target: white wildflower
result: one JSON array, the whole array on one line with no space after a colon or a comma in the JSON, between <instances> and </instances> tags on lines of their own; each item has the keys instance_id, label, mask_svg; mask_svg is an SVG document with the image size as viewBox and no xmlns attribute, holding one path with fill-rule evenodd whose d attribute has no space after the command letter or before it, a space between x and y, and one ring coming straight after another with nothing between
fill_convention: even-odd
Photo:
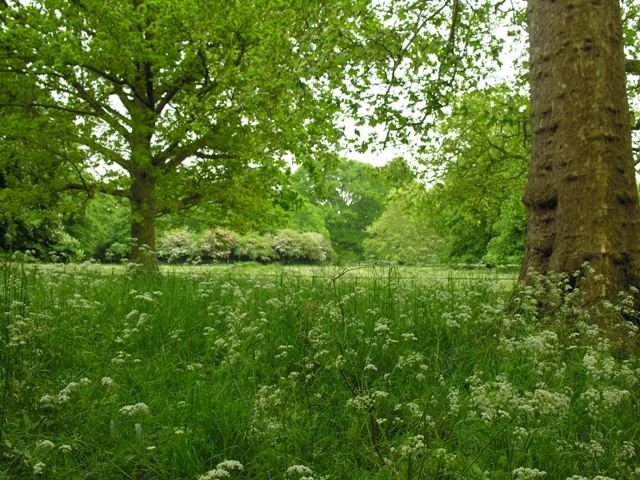
<instances>
[{"instance_id":1,"label":"white wildflower","mask_svg":"<svg viewBox=\"0 0 640 480\"><path fill-rule=\"evenodd\" d=\"M514 480L526 480L540 478L544 477L548 474L546 472L534 468L520 467L512 471L512 473Z\"/></svg>"},{"instance_id":2,"label":"white wildflower","mask_svg":"<svg viewBox=\"0 0 640 480\"><path fill-rule=\"evenodd\" d=\"M230 478L230 475L228 471L223 469L216 468L216 469L211 470L204 474L205 475L199 475L198 480L212 480L226 478Z\"/></svg>"},{"instance_id":3,"label":"white wildflower","mask_svg":"<svg viewBox=\"0 0 640 480\"><path fill-rule=\"evenodd\" d=\"M636 456L636 452L635 447L633 443L629 441L624 441L621 446L620 453L623 458L630 459L634 458Z\"/></svg>"},{"instance_id":4,"label":"white wildflower","mask_svg":"<svg viewBox=\"0 0 640 480\"><path fill-rule=\"evenodd\" d=\"M218 478L231 478L231 473L230 475L229 470L236 470L241 471L243 468L241 463L236 460L224 460L217 465L213 470L209 470L206 474L198 476L198 480L214 480Z\"/></svg>"},{"instance_id":5,"label":"white wildflower","mask_svg":"<svg viewBox=\"0 0 640 480\"><path fill-rule=\"evenodd\" d=\"M46 466L46 464L42 462L37 462L33 467L33 474L36 475L42 475Z\"/></svg>"},{"instance_id":6,"label":"white wildflower","mask_svg":"<svg viewBox=\"0 0 640 480\"><path fill-rule=\"evenodd\" d=\"M144 403L137 403L133 405L126 405L122 407L119 411L122 415L129 416L133 416L139 413L145 415L149 413L149 407Z\"/></svg>"},{"instance_id":7,"label":"white wildflower","mask_svg":"<svg viewBox=\"0 0 640 480\"><path fill-rule=\"evenodd\" d=\"M114 382L112 378L108 377L102 377L101 380L101 384L105 386L109 387L113 386Z\"/></svg>"},{"instance_id":8,"label":"white wildflower","mask_svg":"<svg viewBox=\"0 0 640 480\"><path fill-rule=\"evenodd\" d=\"M49 440L42 440L37 442L36 447L37 450L51 450L55 447L54 443Z\"/></svg>"},{"instance_id":9,"label":"white wildflower","mask_svg":"<svg viewBox=\"0 0 640 480\"><path fill-rule=\"evenodd\" d=\"M243 470L243 466L239 461L235 460L225 460L217 464L217 468L221 469L230 470L237 470L241 471Z\"/></svg>"},{"instance_id":10,"label":"white wildflower","mask_svg":"<svg viewBox=\"0 0 640 480\"><path fill-rule=\"evenodd\" d=\"M286 476L297 475L311 476L313 473L312 469L304 465L291 465L286 471Z\"/></svg>"},{"instance_id":11,"label":"white wildflower","mask_svg":"<svg viewBox=\"0 0 640 480\"><path fill-rule=\"evenodd\" d=\"M449 408L450 412L454 415L458 414L460 410L460 406L459 393L458 388L452 387L449 392L447 396L449 403Z\"/></svg>"},{"instance_id":12,"label":"white wildflower","mask_svg":"<svg viewBox=\"0 0 640 480\"><path fill-rule=\"evenodd\" d=\"M406 443L400 448L400 452L402 456L410 456L416 453L425 448L424 437L423 435L416 435L409 438L408 442Z\"/></svg>"}]
</instances>

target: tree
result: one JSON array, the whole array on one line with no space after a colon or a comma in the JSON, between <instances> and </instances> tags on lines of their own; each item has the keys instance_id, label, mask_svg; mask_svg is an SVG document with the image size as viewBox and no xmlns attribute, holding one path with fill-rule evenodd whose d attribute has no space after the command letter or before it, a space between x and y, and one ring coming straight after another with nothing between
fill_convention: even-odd
<instances>
[{"instance_id":1,"label":"tree","mask_svg":"<svg viewBox=\"0 0 640 480\"><path fill-rule=\"evenodd\" d=\"M128 198L131 212L132 259L149 270L156 269L154 223L158 214L184 209L205 199L224 199L244 191L272 195L286 169L284 155L318 160L337 134L332 119L339 106L332 92L344 80L345 48L354 41L351 20L367 12L367 2L333 1L329 2L277 1L230 2L189 0L121 0L106 2L95 0L36 0L29 2L3 1L0 45L6 74L33 81L49 97L24 100L19 96L2 101L3 111L17 108L47 113L58 112L72 118L55 149L48 147L50 158L69 164L68 151L82 151L77 179L66 186ZM44 129L35 141L44 147L52 143L51 130Z\"/></svg>"},{"instance_id":2,"label":"tree","mask_svg":"<svg viewBox=\"0 0 640 480\"><path fill-rule=\"evenodd\" d=\"M311 203L321 208L324 216L324 221L337 255L343 261L363 260L363 242L366 237L366 229L383 212L385 199L392 186L381 170L368 164L351 160L341 160L336 168L326 173L319 186L315 185L308 172L302 168L294 174L294 185L303 196L309 199Z\"/></svg>"},{"instance_id":3,"label":"tree","mask_svg":"<svg viewBox=\"0 0 640 480\"><path fill-rule=\"evenodd\" d=\"M422 205L425 194L423 185L413 181L402 189L392 192L387 199L384 211L366 230L367 236L363 244L367 259L391 261L410 264L421 263L433 264L441 261L445 247L444 239L435 230Z\"/></svg>"},{"instance_id":4,"label":"tree","mask_svg":"<svg viewBox=\"0 0 640 480\"><path fill-rule=\"evenodd\" d=\"M446 240L449 259L458 262L519 263L522 259L526 218L521 201L530 155L529 101L525 96L514 94L507 85L498 85L484 90L463 94L453 103L450 114L442 116L435 131L429 156L424 162L436 183L427 193L424 204L432 224Z\"/></svg>"},{"instance_id":5,"label":"tree","mask_svg":"<svg viewBox=\"0 0 640 480\"><path fill-rule=\"evenodd\" d=\"M64 148L61 139L70 126L69 117L65 112L54 112L50 115L43 115L35 109L1 109L0 114L0 176L0 250L33 250L40 258L47 258L50 252L59 252L58 238L63 236L62 223L75 213L77 203L77 192L61 192L59 187L70 181L74 174L70 165L61 164L50 157L49 151ZM11 102L29 104L51 100L49 94L38 89L33 78L25 79L10 72L4 72L0 77L0 104ZM38 145L43 131L51 132L51 137L46 145ZM66 156L73 160L78 154L77 150L69 149ZM0 58L0 67L5 65Z\"/></svg>"},{"instance_id":6,"label":"tree","mask_svg":"<svg viewBox=\"0 0 640 480\"><path fill-rule=\"evenodd\" d=\"M342 112L370 125L385 123L401 138L409 124L421 128L433 111L441 108L459 84L475 85L485 58L497 56L499 42L491 37L491 26L496 10L490 0L468 3L456 0L398 0L391 2L334 0L323 2L260 0L240 2L181 0L35 0L27 2L4 0L0 3L0 48L4 73L34 81L39 89L52 93L48 98L25 102L13 99L0 103L0 107L63 113L72 118L60 140L64 146L47 154L60 163L72 163L67 152L81 149L83 156L74 169L80 177L66 187L127 198L131 207L132 259L150 269L155 268L155 217L164 213L182 210L206 200L213 202L247 197L246 192L273 194L286 172L285 157L308 163L321 161L341 138L335 120ZM51 142L52 134L47 129L38 137L43 146ZM403 114L408 108L414 115L408 121Z\"/></svg>"},{"instance_id":7,"label":"tree","mask_svg":"<svg viewBox=\"0 0 640 480\"><path fill-rule=\"evenodd\" d=\"M640 287L640 217L630 139L630 119L625 88L625 62L623 52L621 14L618 0L556 2L528 0L528 27L530 39L530 64L532 115L532 156L524 198L528 215L528 226L522 275L524 279L530 269L543 274L554 271L572 273L586 262L605 279L600 283L592 276L585 279L584 287L591 298L613 298L618 292L631 286Z\"/></svg>"}]
</instances>

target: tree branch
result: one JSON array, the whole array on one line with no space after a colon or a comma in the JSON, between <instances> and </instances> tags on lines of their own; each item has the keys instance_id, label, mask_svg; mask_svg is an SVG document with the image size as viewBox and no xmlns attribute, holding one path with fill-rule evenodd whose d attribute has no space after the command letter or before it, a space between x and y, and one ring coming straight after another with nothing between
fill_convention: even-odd
<instances>
[{"instance_id":1,"label":"tree branch","mask_svg":"<svg viewBox=\"0 0 640 480\"><path fill-rule=\"evenodd\" d=\"M78 64L78 65L71 63L67 63L68 66L78 66L87 70L99 76L115 85L124 86L129 86L133 91L133 86L125 80L121 80L114 76L98 68L88 64Z\"/></svg>"},{"instance_id":2,"label":"tree branch","mask_svg":"<svg viewBox=\"0 0 640 480\"><path fill-rule=\"evenodd\" d=\"M125 127L109 114L111 114L121 119L123 121L127 123L128 119L118 112L109 106L101 103L91 96L87 90L78 82L73 80L68 80L71 85L85 102L95 110L96 116L102 119L106 122L125 139L129 139L129 132Z\"/></svg>"},{"instance_id":3,"label":"tree branch","mask_svg":"<svg viewBox=\"0 0 640 480\"><path fill-rule=\"evenodd\" d=\"M130 194L127 190L119 189L116 188L112 189L102 184L88 184L84 183L80 184L74 183L68 183L61 188L64 190L73 190L86 191L90 196L94 196L96 192L97 193L102 193L123 198L129 198Z\"/></svg>"},{"instance_id":4,"label":"tree branch","mask_svg":"<svg viewBox=\"0 0 640 480\"><path fill-rule=\"evenodd\" d=\"M94 111L90 111L72 108L54 104L47 104L34 102L32 103L0 103L0 107L30 108L30 107L56 110L81 115L100 117L98 113Z\"/></svg>"},{"instance_id":5,"label":"tree branch","mask_svg":"<svg viewBox=\"0 0 640 480\"><path fill-rule=\"evenodd\" d=\"M202 148L205 147L212 136L218 129L212 125L210 133L182 146L179 146L180 142L183 138L175 141L164 150L157 155L154 159L154 164L161 165L164 172L168 172L176 168L188 158L193 156L197 156L204 153L198 151Z\"/></svg>"},{"instance_id":6,"label":"tree branch","mask_svg":"<svg viewBox=\"0 0 640 480\"><path fill-rule=\"evenodd\" d=\"M175 202L172 206L172 208L166 207L159 209L158 214L159 217L165 215L181 211L187 210L201 203L205 196L199 193L195 193L186 197Z\"/></svg>"},{"instance_id":7,"label":"tree branch","mask_svg":"<svg viewBox=\"0 0 640 480\"><path fill-rule=\"evenodd\" d=\"M230 160L238 158L236 155L226 153L210 154L205 153L201 152L196 152L193 156L197 157L198 158L212 160L219 160L228 159Z\"/></svg>"},{"instance_id":8,"label":"tree branch","mask_svg":"<svg viewBox=\"0 0 640 480\"><path fill-rule=\"evenodd\" d=\"M173 155L168 155L164 158L158 158L163 165L162 167L165 172L169 172L176 168L188 158L196 155L199 149L203 147L206 143L205 139L202 136L200 139L180 147L173 148ZM162 156L168 149L160 154Z\"/></svg>"},{"instance_id":9,"label":"tree branch","mask_svg":"<svg viewBox=\"0 0 640 480\"><path fill-rule=\"evenodd\" d=\"M129 169L129 162L120 155L109 148L101 144L95 140L89 137L74 135L70 136L78 143L84 145L93 151L102 155L107 160L120 166L125 169Z\"/></svg>"}]
</instances>

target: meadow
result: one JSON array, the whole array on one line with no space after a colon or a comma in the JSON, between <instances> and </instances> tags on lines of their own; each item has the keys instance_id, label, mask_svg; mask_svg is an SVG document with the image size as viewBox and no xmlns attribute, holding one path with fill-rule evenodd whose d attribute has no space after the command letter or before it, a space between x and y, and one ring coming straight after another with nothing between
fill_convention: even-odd
<instances>
[{"instance_id":1,"label":"meadow","mask_svg":"<svg viewBox=\"0 0 640 480\"><path fill-rule=\"evenodd\" d=\"M586 308L569 278L541 279L513 293L514 272L415 269L384 266L368 269L333 269L243 266L168 268L155 277L132 276L121 267L4 264L0 296L2 321L1 356L0 478L81 479L403 479L529 479L594 480L640 478L640 363L636 348L638 329L621 317L630 315L627 298Z\"/></svg>"}]
</instances>

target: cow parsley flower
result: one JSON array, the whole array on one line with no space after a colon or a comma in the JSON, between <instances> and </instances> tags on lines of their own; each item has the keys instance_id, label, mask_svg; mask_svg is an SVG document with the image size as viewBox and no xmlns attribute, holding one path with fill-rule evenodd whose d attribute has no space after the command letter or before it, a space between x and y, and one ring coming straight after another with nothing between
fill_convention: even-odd
<instances>
[{"instance_id":1,"label":"cow parsley flower","mask_svg":"<svg viewBox=\"0 0 640 480\"><path fill-rule=\"evenodd\" d=\"M149 413L149 407L144 403L137 403L133 405L126 405L122 407L119 411L122 415L129 416L133 416L139 413L145 415Z\"/></svg>"},{"instance_id":2,"label":"cow parsley flower","mask_svg":"<svg viewBox=\"0 0 640 480\"><path fill-rule=\"evenodd\" d=\"M546 477L547 473L544 471L542 471L535 468L519 467L512 471L512 473L514 480L527 480Z\"/></svg>"},{"instance_id":3,"label":"cow parsley flower","mask_svg":"<svg viewBox=\"0 0 640 480\"><path fill-rule=\"evenodd\" d=\"M113 386L114 382L112 378L108 377L102 377L101 380L101 384L105 386L109 387Z\"/></svg>"},{"instance_id":4,"label":"cow parsley flower","mask_svg":"<svg viewBox=\"0 0 640 480\"><path fill-rule=\"evenodd\" d=\"M45 467L46 469L46 464L42 462L37 462L33 467L33 474L36 475L42 475L44 472Z\"/></svg>"},{"instance_id":5,"label":"cow parsley flower","mask_svg":"<svg viewBox=\"0 0 640 480\"><path fill-rule=\"evenodd\" d=\"M286 475L289 476L298 475L303 476L308 478L312 478L313 473L312 469L304 465L291 465L286 471Z\"/></svg>"},{"instance_id":6,"label":"cow parsley flower","mask_svg":"<svg viewBox=\"0 0 640 480\"><path fill-rule=\"evenodd\" d=\"M37 450L51 450L55 447L54 443L49 440L42 440L37 442L36 447Z\"/></svg>"}]
</instances>

